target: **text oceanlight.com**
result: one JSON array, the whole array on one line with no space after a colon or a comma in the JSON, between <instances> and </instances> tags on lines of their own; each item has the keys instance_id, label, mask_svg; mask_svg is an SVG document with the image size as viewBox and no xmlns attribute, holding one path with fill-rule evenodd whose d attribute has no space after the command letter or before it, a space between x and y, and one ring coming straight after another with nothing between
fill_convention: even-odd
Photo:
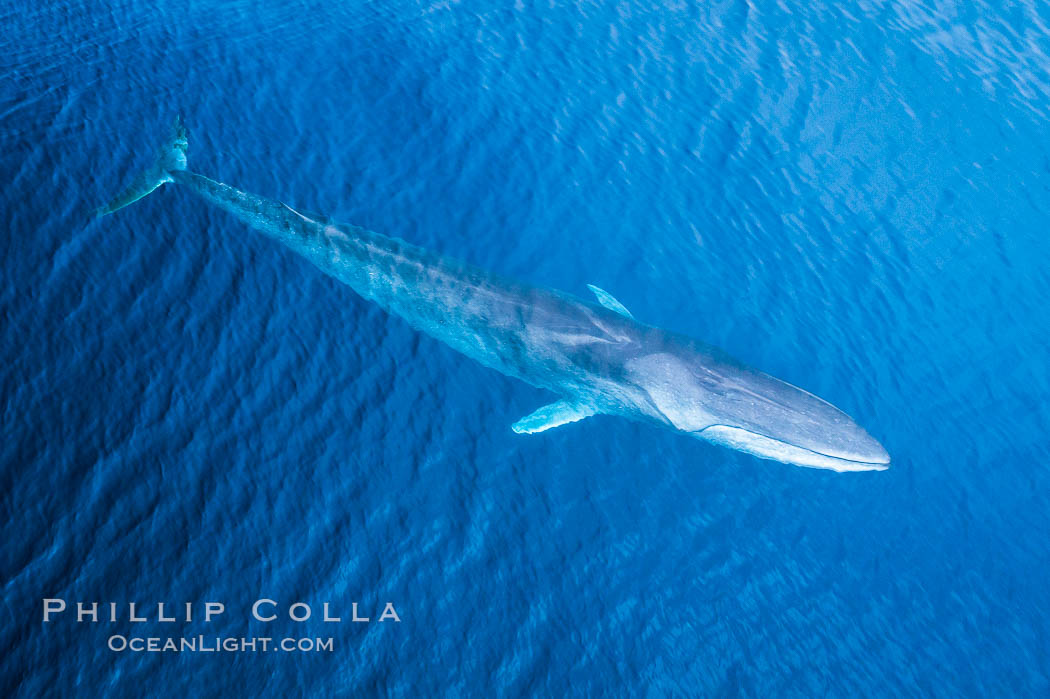
<instances>
[{"instance_id":1,"label":"text oceanlight.com","mask_svg":"<svg viewBox=\"0 0 1050 699\"><path fill-rule=\"evenodd\" d=\"M117 652L129 651L136 652L262 652L273 651L296 652L332 652L334 644L333 638L289 638L275 639L268 637L237 638L233 637L209 637L202 635L187 638L129 637L117 634L109 637L107 644L110 650Z\"/></svg>"}]
</instances>

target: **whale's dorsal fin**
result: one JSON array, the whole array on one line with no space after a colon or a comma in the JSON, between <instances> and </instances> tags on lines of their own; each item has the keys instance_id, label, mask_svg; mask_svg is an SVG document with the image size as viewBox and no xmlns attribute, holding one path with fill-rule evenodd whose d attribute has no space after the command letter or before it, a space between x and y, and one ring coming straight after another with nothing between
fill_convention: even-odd
<instances>
[{"instance_id":1,"label":"whale's dorsal fin","mask_svg":"<svg viewBox=\"0 0 1050 699\"><path fill-rule=\"evenodd\" d=\"M280 203L290 211L304 219L315 222L325 224L332 223L331 219L328 215L312 212L305 209L296 209L283 202Z\"/></svg>"},{"instance_id":2,"label":"whale's dorsal fin","mask_svg":"<svg viewBox=\"0 0 1050 699\"><path fill-rule=\"evenodd\" d=\"M626 307L606 291L594 285L588 284L588 288L593 292L602 306L629 318L634 317Z\"/></svg>"},{"instance_id":3,"label":"whale's dorsal fin","mask_svg":"<svg viewBox=\"0 0 1050 699\"><path fill-rule=\"evenodd\" d=\"M542 407L513 424L511 429L518 434L531 434L581 420L597 413L594 408L567 400L561 400Z\"/></svg>"}]
</instances>

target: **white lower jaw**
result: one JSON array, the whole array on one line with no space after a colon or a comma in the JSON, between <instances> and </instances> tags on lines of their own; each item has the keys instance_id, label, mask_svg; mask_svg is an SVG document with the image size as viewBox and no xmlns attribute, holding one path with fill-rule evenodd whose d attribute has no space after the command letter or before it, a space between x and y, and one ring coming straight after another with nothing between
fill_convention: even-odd
<instances>
[{"instance_id":1,"label":"white lower jaw","mask_svg":"<svg viewBox=\"0 0 1050 699\"><path fill-rule=\"evenodd\" d=\"M693 434L714 443L751 454L762 458L805 467L827 469L839 472L879 471L888 469L888 463L872 463L832 457L757 434L744 429L720 425L713 425Z\"/></svg>"}]
</instances>

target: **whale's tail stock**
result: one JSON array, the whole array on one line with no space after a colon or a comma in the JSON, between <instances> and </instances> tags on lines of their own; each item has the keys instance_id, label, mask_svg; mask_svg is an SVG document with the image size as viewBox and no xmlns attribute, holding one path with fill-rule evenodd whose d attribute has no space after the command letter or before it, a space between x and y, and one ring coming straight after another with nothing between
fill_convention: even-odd
<instances>
[{"instance_id":1,"label":"whale's tail stock","mask_svg":"<svg viewBox=\"0 0 1050 699\"><path fill-rule=\"evenodd\" d=\"M95 215L100 216L112 213L144 197L164 183L173 181L169 172L186 169L188 141L187 132L180 117L175 118L171 137L160 149L154 162L151 166L137 175L131 183L106 205L96 210Z\"/></svg>"}]
</instances>

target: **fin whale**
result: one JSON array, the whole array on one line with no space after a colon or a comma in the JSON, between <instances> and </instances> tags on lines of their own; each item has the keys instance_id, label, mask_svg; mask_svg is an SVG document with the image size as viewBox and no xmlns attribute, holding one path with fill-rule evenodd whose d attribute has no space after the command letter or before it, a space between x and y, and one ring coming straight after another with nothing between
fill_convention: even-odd
<instances>
[{"instance_id":1,"label":"fin whale","mask_svg":"<svg viewBox=\"0 0 1050 699\"><path fill-rule=\"evenodd\" d=\"M296 252L380 307L482 364L560 396L512 425L513 432L530 435L596 415L614 415L650 423L764 458L795 465L843 471L886 470L891 459L882 446L842 411L808 392L742 364L698 340L639 322L611 293L589 284L597 304L562 292L521 283L391 237L300 212L280 202L251 194L187 170L188 137L181 120L176 119L173 136L161 148L154 163L110 202L96 211L99 216L113 213L168 183L178 184Z\"/></svg>"}]
</instances>

